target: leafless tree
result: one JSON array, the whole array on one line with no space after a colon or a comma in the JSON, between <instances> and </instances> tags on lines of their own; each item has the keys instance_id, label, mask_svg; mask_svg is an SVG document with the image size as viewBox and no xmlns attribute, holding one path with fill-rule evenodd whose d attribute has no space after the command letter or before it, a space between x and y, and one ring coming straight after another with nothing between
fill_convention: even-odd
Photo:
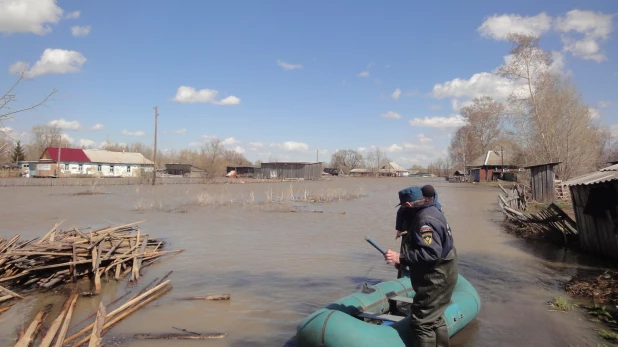
<instances>
[{"instance_id":1,"label":"leafless tree","mask_svg":"<svg viewBox=\"0 0 618 347\"><path fill-rule=\"evenodd\" d=\"M16 89L20 83L25 80L28 76L27 70L27 66L28 65L24 64L22 69L18 75L17 81L0 97L0 126L4 120L9 119L15 114L35 109L42 105L49 100L52 95L58 91L55 88L40 101L32 105L23 107L14 108L10 105L17 101Z\"/></svg>"},{"instance_id":2,"label":"leafless tree","mask_svg":"<svg viewBox=\"0 0 618 347\"><path fill-rule=\"evenodd\" d=\"M481 153L485 153L492 142L500 135L501 127L501 118L505 110L505 106L494 100L489 96L482 96L474 99L472 105L461 108L460 113L467 121L473 134L479 141Z\"/></svg>"},{"instance_id":3,"label":"leafless tree","mask_svg":"<svg viewBox=\"0 0 618 347\"><path fill-rule=\"evenodd\" d=\"M470 125L465 125L458 129L452 139L449 149L449 154L454 165L466 167L482 153L480 149L480 141L475 137Z\"/></svg>"},{"instance_id":4,"label":"leafless tree","mask_svg":"<svg viewBox=\"0 0 618 347\"><path fill-rule=\"evenodd\" d=\"M508 63L498 68L498 74L509 79L521 87L516 89L509 97L514 123L517 127L519 136L533 131L541 138L542 149L551 162L554 158L546 134L551 131L543 115L543 109L539 104L537 96L546 87L550 77L551 55L539 47L540 38L534 36L515 33L510 33L507 38L514 45L510 52L511 58ZM530 139L526 136L522 136L523 142Z\"/></svg>"},{"instance_id":5,"label":"leafless tree","mask_svg":"<svg viewBox=\"0 0 618 347\"><path fill-rule=\"evenodd\" d=\"M57 125L50 125L46 124L44 125L36 125L31 128L31 139L29 145L27 146L28 150L28 154L27 156L29 160L37 160L47 147L68 147L71 145L65 135L64 137L62 131Z\"/></svg>"},{"instance_id":6,"label":"leafless tree","mask_svg":"<svg viewBox=\"0 0 618 347\"><path fill-rule=\"evenodd\" d=\"M388 164L390 160L387 156L386 152L382 150L378 147L374 147L376 148L368 154L366 160L366 167L368 168L377 175L379 175L380 169L384 166Z\"/></svg>"},{"instance_id":7,"label":"leafless tree","mask_svg":"<svg viewBox=\"0 0 618 347\"><path fill-rule=\"evenodd\" d=\"M354 150L348 149L346 150L339 150L331 155L331 167L335 168L339 168L344 170L346 174L351 170L362 167L364 163L364 159L362 155L358 152Z\"/></svg>"}]
</instances>

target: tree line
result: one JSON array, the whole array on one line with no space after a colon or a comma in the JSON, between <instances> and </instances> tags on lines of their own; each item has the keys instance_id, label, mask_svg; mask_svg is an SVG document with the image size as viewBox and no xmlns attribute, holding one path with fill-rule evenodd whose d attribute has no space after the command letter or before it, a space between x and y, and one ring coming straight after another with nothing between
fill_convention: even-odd
<instances>
[{"instance_id":1,"label":"tree line","mask_svg":"<svg viewBox=\"0 0 618 347\"><path fill-rule=\"evenodd\" d=\"M517 86L504 103L496 101L489 96L477 96L471 104L461 108L460 113L467 123L456 131L448 148L449 158L454 167L469 166L476 159L490 150L498 151L502 148L510 164L521 166L533 165L552 162L562 162L554 168L558 179L564 180L593 171L605 166L618 152L618 144L612 136L608 127L600 124L594 117L592 109L585 103L573 82L563 73L551 67L553 62L550 53L540 48L538 37L520 34L509 34L508 39L512 45L508 62L497 70L498 75L507 79Z\"/></svg>"}]
</instances>

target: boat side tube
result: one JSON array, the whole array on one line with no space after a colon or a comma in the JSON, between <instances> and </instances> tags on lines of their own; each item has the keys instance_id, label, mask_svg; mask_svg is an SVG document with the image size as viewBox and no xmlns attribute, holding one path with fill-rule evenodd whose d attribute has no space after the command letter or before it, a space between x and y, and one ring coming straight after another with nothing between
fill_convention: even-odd
<instances>
[{"instance_id":1,"label":"boat side tube","mask_svg":"<svg viewBox=\"0 0 618 347\"><path fill-rule=\"evenodd\" d=\"M386 293L393 291L399 296L414 298L414 293L409 278L405 277L392 281L382 282L372 286L366 287L363 291L355 292L320 309L305 318L297 328L297 346L302 347L327 346L331 347L356 346L361 347L368 346L411 346L412 336L409 326L409 317L388 325L378 325L369 323L354 316L362 312L371 313L385 313L389 307L388 299ZM443 316L449 331L449 336L452 336L463 328L475 318L480 310L480 299L476 290L463 276L459 275L457 284L450 303Z\"/></svg>"}]
</instances>

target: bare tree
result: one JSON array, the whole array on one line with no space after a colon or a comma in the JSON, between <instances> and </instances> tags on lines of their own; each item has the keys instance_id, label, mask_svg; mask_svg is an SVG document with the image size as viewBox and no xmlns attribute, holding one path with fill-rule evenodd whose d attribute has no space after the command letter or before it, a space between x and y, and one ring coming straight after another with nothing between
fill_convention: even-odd
<instances>
[{"instance_id":1,"label":"bare tree","mask_svg":"<svg viewBox=\"0 0 618 347\"><path fill-rule=\"evenodd\" d=\"M62 130L56 125L50 125L47 124L43 125L36 125L31 128L31 139L28 148L28 160L37 160L46 147L69 147L70 143L67 138L62 132Z\"/></svg>"},{"instance_id":2,"label":"bare tree","mask_svg":"<svg viewBox=\"0 0 618 347\"><path fill-rule=\"evenodd\" d=\"M384 166L388 164L390 160L387 156L385 151L381 150L379 147L375 147L375 149L367 155L366 162L366 167L368 168L377 175L379 175L380 169Z\"/></svg>"},{"instance_id":3,"label":"bare tree","mask_svg":"<svg viewBox=\"0 0 618 347\"><path fill-rule=\"evenodd\" d=\"M48 94L40 101L32 105L21 108L12 108L11 104L17 101L16 89L21 82L28 77L27 69L27 65L24 63L22 69L18 75L18 79L0 98L0 125L5 120L11 118L15 114L31 110L33 110L42 105L58 90L54 89Z\"/></svg>"},{"instance_id":4,"label":"bare tree","mask_svg":"<svg viewBox=\"0 0 618 347\"><path fill-rule=\"evenodd\" d=\"M501 117L505 111L505 107L501 103L497 102L490 96L482 96L474 99L472 105L461 108L460 113L467 121L473 134L478 140L480 145L481 153L485 153L490 145L500 134Z\"/></svg>"},{"instance_id":5,"label":"bare tree","mask_svg":"<svg viewBox=\"0 0 618 347\"><path fill-rule=\"evenodd\" d=\"M339 150L331 155L331 167L343 169L347 175L351 169L360 168L364 163L364 159L362 155L358 152L354 150L349 149L347 150Z\"/></svg>"},{"instance_id":6,"label":"bare tree","mask_svg":"<svg viewBox=\"0 0 618 347\"><path fill-rule=\"evenodd\" d=\"M549 53L539 48L539 38L520 34L511 34L508 39L514 44L509 62L498 69L499 74L512 80L522 87L516 89L509 98L510 113L513 120L515 137L526 149L525 164L534 164L560 161L561 163L556 169L557 176L562 180L566 180L576 175L593 170L599 161L602 144L602 135L590 116L590 109L582 100L575 86L566 78L550 68L552 62Z\"/></svg>"},{"instance_id":7,"label":"bare tree","mask_svg":"<svg viewBox=\"0 0 618 347\"><path fill-rule=\"evenodd\" d=\"M514 119L520 136L533 131L540 136L543 149L549 161L553 161L553 154L547 139L548 128L542 114L544 110L540 106L537 99L537 93L541 92L546 85L550 74L549 68L552 62L550 54L539 47L540 38L530 35L510 33L507 39L514 45L510 52L511 58L507 64L498 68L498 75L511 79L515 84L523 86L514 91L509 98L515 118ZM522 136L524 141L530 138Z\"/></svg>"},{"instance_id":8,"label":"bare tree","mask_svg":"<svg viewBox=\"0 0 618 347\"><path fill-rule=\"evenodd\" d=\"M449 152L452 162L457 166L461 165L465 168L475 159L481 154L479 141L474 135L470 125L466 125L458 129L453 137L449 148Z\"/></svg>"}]
</instances>

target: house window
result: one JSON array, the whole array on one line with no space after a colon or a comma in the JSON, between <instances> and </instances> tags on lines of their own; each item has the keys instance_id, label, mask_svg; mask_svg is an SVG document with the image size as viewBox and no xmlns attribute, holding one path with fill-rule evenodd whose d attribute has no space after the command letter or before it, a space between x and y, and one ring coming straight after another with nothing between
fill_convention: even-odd
<instances>
[{"instance_id":1,"label":"house window","mask_svg":"<svg viewBox=\"0 0 618 347\"><path fill-rule=\"evenodd\" d=\"M100 172L102 171L102 165L98 165L97 167L97 171Z\"/></svg>"},{"instance_id":2,"label":"house window","mask_svg":"<svg viewBox=\"0 0 618 347\"><path fill-rule=\"evenodd\" d=\"M82 172L83 168L83 166L84 165L80 164L78 166L78 171Z\"/></svg>"},{"instance_id":3,"label":"house window","mask_svg":"<svg viewBox=\"0 0 618 347\"><path fill-rule=\"evenodd\" d=\"M110 172L113 173L114 173L114 167L112 164L110 167Z\"/></svg>"},{"instance_id":4,"label":"house window","mask_svg":"<svg viewBox=\"0 0 618 347\"><path fill-rule=\"evenodd\" d=\"M131 173L131 167L129 166L127 166L127 173Z\"/></svg>"},{"instance_id":5,"label":"house window","mask_svg":"<svg viewBox=\"0 0 618 347\"><path fill-rule=\"evenodd\" d=\"M65 171L69 171L69 164L64 164L64 169Z\"/></svg>"}]
</instances>

